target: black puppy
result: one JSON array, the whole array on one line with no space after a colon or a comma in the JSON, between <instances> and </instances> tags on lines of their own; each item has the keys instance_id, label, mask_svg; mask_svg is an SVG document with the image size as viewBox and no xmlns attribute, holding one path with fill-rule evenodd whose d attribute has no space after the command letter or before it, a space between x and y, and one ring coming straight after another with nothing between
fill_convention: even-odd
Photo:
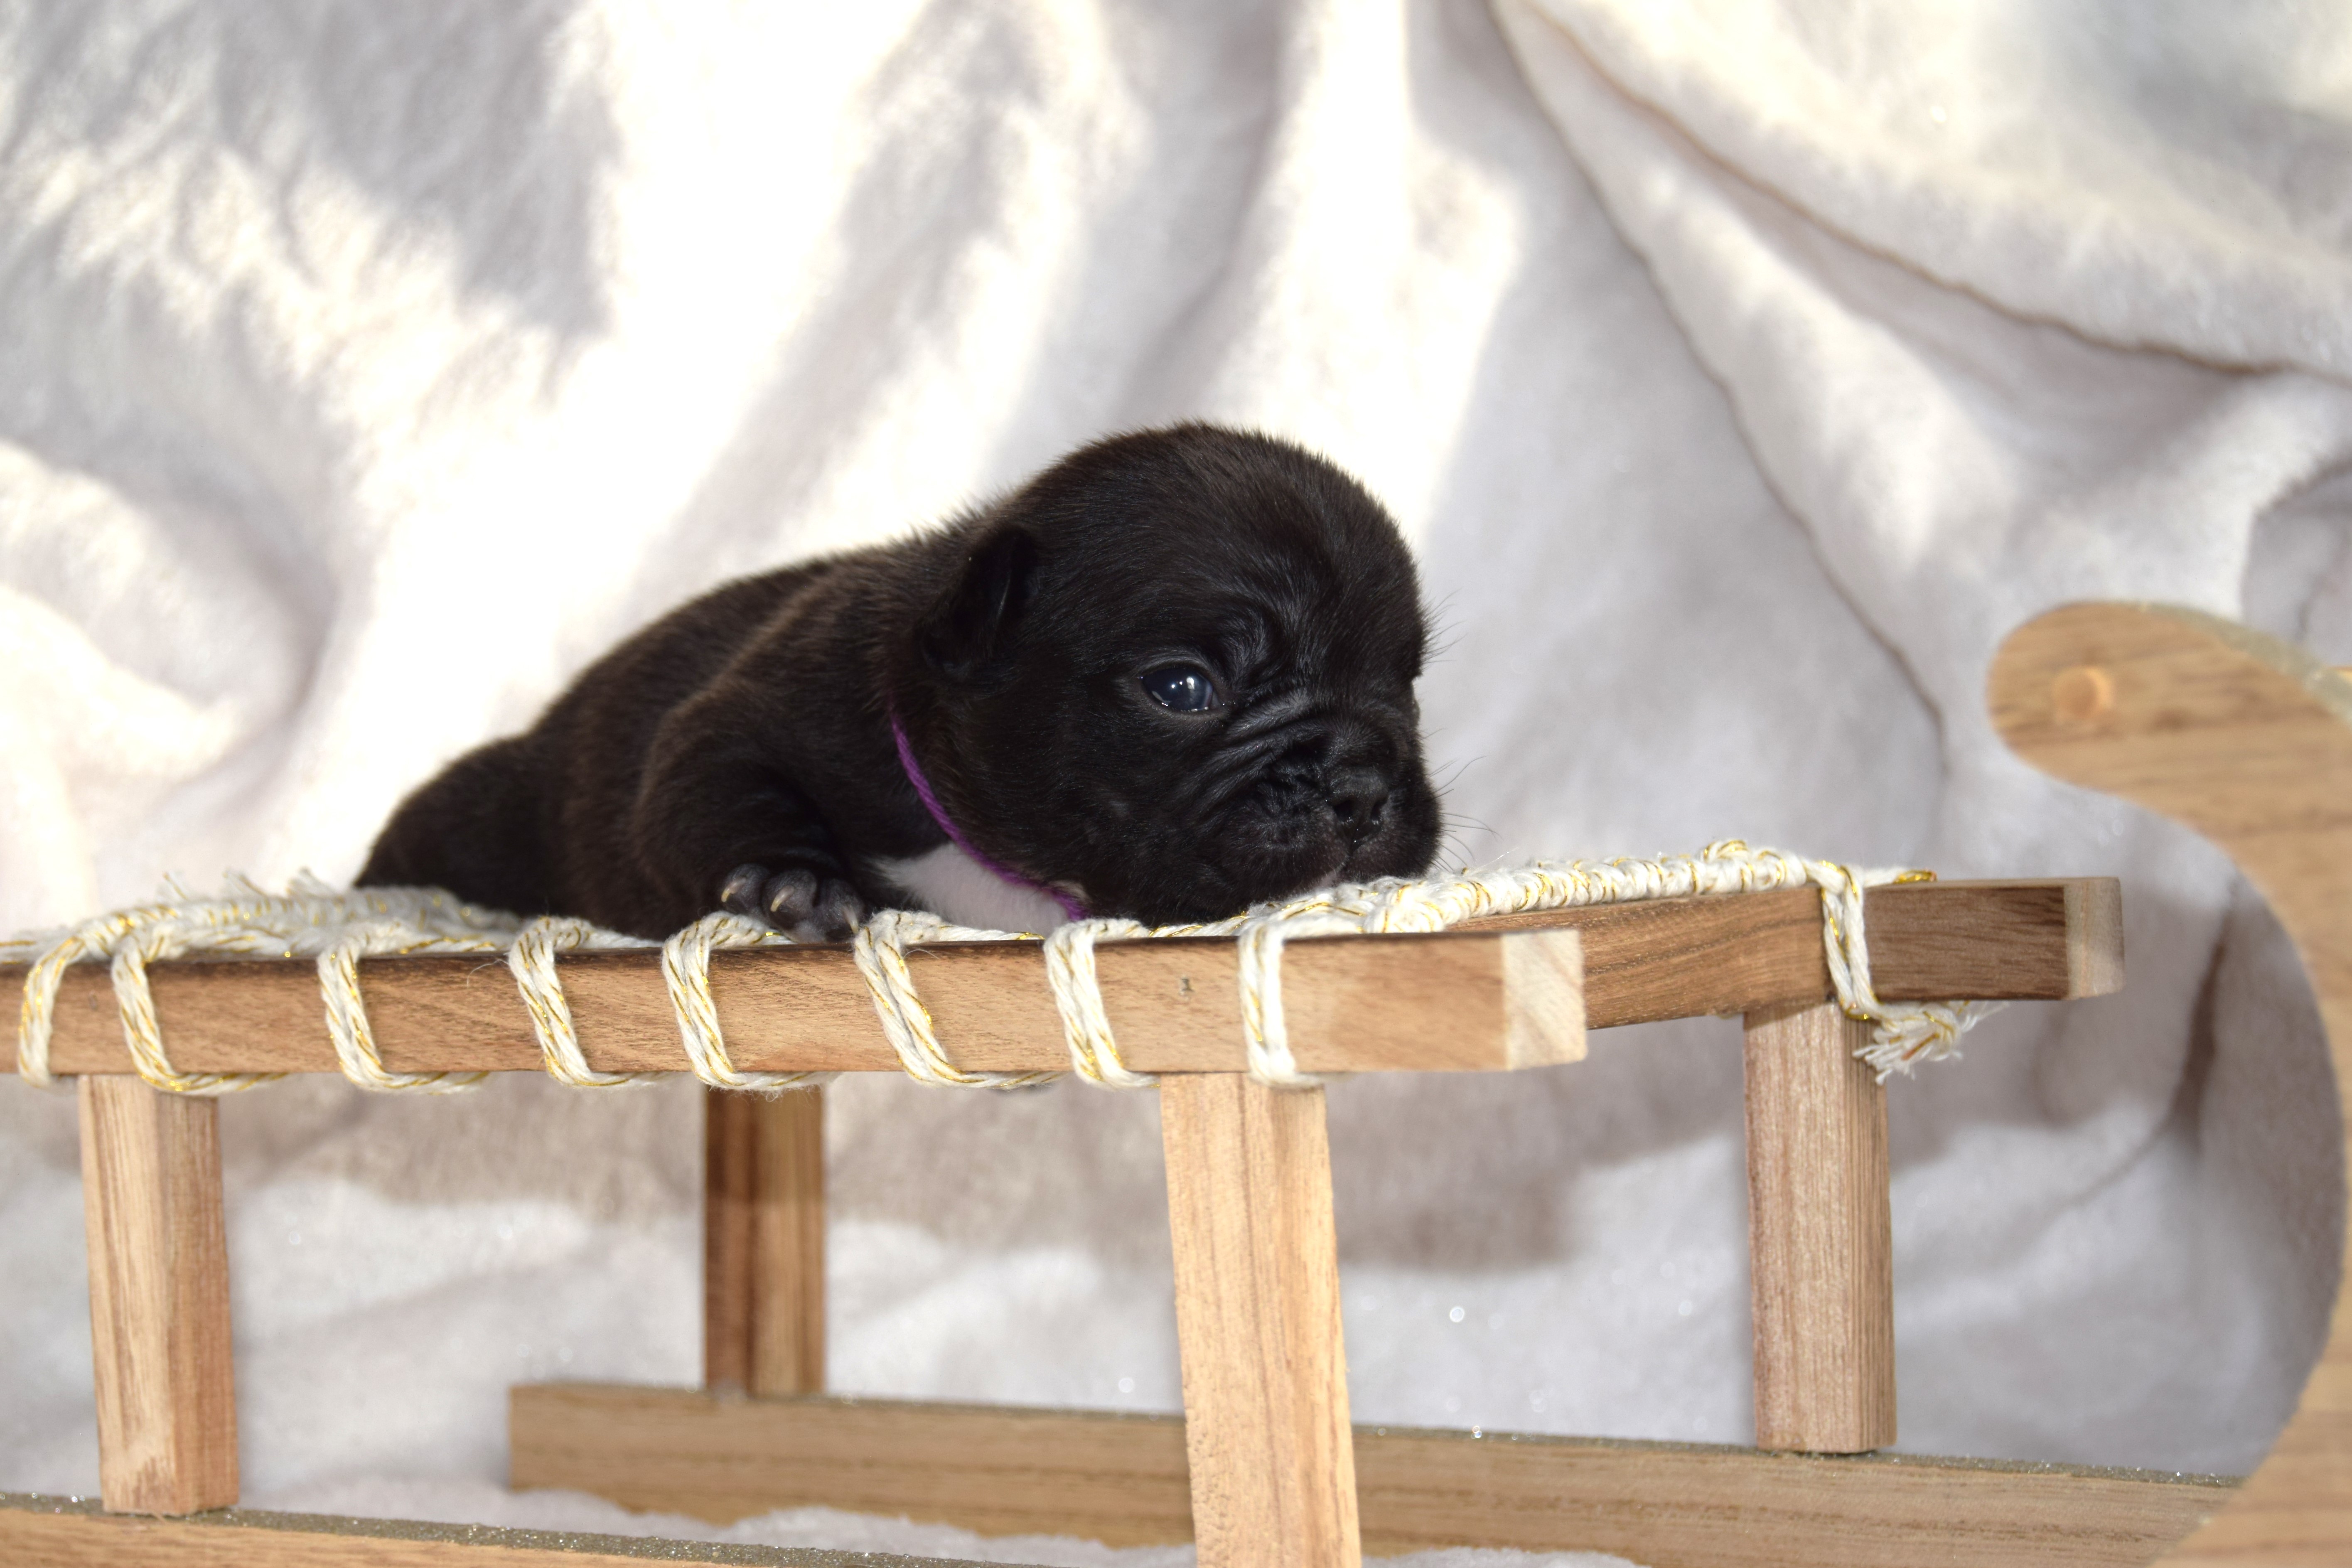
<instances>
[{"instance_id":1,"label":"black puppy","mask_svg":"<svg viewBox=\"0 0 2352 1568\"><path fill-rule=\"evenodd\" d=\"M1067 457L1007 499L923 535L730 584L671 613L591 667L528 732L473 751L407 798L377 839L360 883L441 885L473 901L524 913L567 912L639 936L661 937L722 904L803 939L842 939L868 906L920 906L966 923L1037 930L1082 912L1165 923L1224 917L1259 900L1341 880L1422 872L1433 856L1440 814L1423 764L1414 696L1427 638L1413 566L1391 517L1354 479L1297 447L1262 436L1192 424L1107 439Z\"/></svg>"}]
</instances>

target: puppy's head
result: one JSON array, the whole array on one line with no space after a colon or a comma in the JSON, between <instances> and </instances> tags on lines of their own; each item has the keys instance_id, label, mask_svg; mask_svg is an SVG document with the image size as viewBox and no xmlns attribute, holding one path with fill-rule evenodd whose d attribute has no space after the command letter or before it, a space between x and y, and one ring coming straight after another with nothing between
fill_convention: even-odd
<instances>
[{"instance_id":1,"label":"puppy's head","mask_svg":"<svg viewBox=\"0 0 2352 1568\"><path fill-rule=\"evenodd\" d=\"M1258 901L1332 883L1424 871L1436 847L1440 812L1423 764L1414 689L1427 639L1413 564L1391 518L1354 479L1301 448L1262 436L1194 425L1111 438L1076 452L966 526L950 581L919 622L913 659L938 785L952 816L984 851L1040 881L1074 890L1092 912L1160 923L1221 918Z\"/></svg>"}]
</instances>

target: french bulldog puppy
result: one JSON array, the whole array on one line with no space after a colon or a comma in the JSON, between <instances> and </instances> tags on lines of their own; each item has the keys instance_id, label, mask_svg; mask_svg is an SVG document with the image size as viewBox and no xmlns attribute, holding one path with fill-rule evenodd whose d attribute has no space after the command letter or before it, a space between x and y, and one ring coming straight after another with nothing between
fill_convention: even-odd
<instances>
[{"instance_id":1,"label":"french bulldog puppy","mask_svg":"<svg viewBox=\"0 0 2352 1568\"><path fill-rule=\"evenodd\" d=\"M1116 437L1076 451L1003 500L918 536L729 584L672 612L593 665L528 731L471 752L407 798L381 834L358 880L363 885L439 885L476 902L523 913L562 912L656 939L722 905L802 940L841 940L872 907L923 907L962 923L1038 931L1084 913L1160 924L1212 919L1322 884L1425 870L1437 845L1440 810L1423 767L1414 690L1428 636L1413 564L1391 517L1354 479L1302 448L1268 437L1195 424Z\"/></svg>"}]
</instances>

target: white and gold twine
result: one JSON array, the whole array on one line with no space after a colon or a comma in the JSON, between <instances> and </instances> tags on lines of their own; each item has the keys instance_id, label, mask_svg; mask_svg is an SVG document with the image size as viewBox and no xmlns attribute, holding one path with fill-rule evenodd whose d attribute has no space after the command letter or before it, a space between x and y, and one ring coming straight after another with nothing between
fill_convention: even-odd
<instances>
[{"instance_id":1,"label":"white and gold twine","mask_svg":"<svg viewBox=\"0 0 2352 1568\"><path fill-rule=\"evenodd\" d=\"M1157 1081L1122 1063L1097 976L1097 942L1231 934L1236 941L1248 1072L1263 1083L1302 1088L1323 1080L1300 1070L1289 1047L1281 994L1281 954L1287 941L1334 935L1433 931L1478 916L1812 885L1822 889L1824 951L1837 998L1849 1016L1873 1024L1872 1042L1859 1053L1881 1076L1954 1054L1958 1037L1990 1008L1975 1003L1888 1004L1873 989L1863 914L1865 889L1925 873L1862 870L1726 839L1695 856L1547 863L1436 879L1341 885L1211 923L1148 928L1128 920L1087 920L1061 927L1043 942L1048 986L1063 1025L1073 1072L1102 1088L1147 1089ZM305 877L279 896L236 878L221 899L173 898L0 945L33 952L19 1015L18 1072L30 1084L47 1086L55 1005L67 964L108 959L127 1042L139 1074L156 1088L201 1096L236 1091L281 1075L182 1071L166 1056L147 979L148 963L185 955L316 958L329 1033L344 1076L375 1091L457 1092L482 1081L484 1073L401 1073L385 1068L374 1043L359 983L359 959L391 952L503 954L530 1016L547 1072L572 1087L624 1088L664 1074L596 1070L582 1052L558 969L559 952L653 946L569 917L520 918L467 904L436 889L362 889L342 893ZM957 1066L942 1048L906 961L908 948L928 942L1036 939L1024 933L966 929L919 911L880 910L856 931L852 950L884 1033L906 1072L927 1084L969 1088L1022 1088L1059 1075L973 1071ZM713 949L785 943L787 938L723 911L694 922L661 944L664 979L693 1073L713 1088L770 1091L813 1086L832 1074L740 1071L727 1055L708 977Z\"/></svg>"}]
</instances>

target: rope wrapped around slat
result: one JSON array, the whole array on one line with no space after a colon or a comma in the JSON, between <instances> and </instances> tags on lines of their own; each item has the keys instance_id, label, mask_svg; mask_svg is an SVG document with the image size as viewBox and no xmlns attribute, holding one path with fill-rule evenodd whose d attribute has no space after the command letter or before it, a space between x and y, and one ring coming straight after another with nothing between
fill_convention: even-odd
<instances>
[{"instance_id":1,"label":"rope wrapped around slat","mask_svg":"<svg viewBox=\"0 0 2352 1568\"><path fill-rule=\"evenodd\" d=\"M1866 889L1928 873L1863 870L1724 840L1694 856L1548 863L1436 879L1341 885L1208 923L1148 928L1128 920L1088 920L1062 926L1044 940L1045 970L1076 1075L1102 1088L1149 1089L1157 1079L1124 1067L1099 987L1095 956L1098 942L1226 935L1235 938L1248 1073L1265 1084L1307 1088L1323 1080L1299 1070L1289 1046L1281 993L1281 955L1287 942L1334 935L1434 931L1479 916L1812 885L1822 889L1825 956L1838 1000L1849 1016L1873 1024L1872 1042L1858 1054L1884 1077L1954 1053L1959 1036L1991 1007L1975 1003L1887 1004L1873 990L1864 918ZM623 1088L667 1075L595 1070L582 1051L562 986L558 953L654 945L564 916L525 921L428 889L334 889L304 876L280 896L236 878L221 899L173 898L0 945L32 953L19 1019L18 1072L30 1084L47 1086L56 998L68 963L107 959L129 1047L139 1075L160 1089L208 1096L240 1090L280 1075L181 1072L166 1055L145 973L150 963L184 956L316 957L327 1025L342 1073L360 1087L381 1092L457 1092L480 1083L484 1073L399 1073L385 1069L374 1044L359 981L359 960L386 953L505 953L551 1075L576 1088ZM1039 940L1031 934L962 928L924 912L883 910L857 930L851 947L883 1032L908 1076L944 1088L1023 1088L1058 1074L973 1072L957 1066L943 1047L906 961L908 948L928 942ZM789 939L722 911L696 921L661 943L664 980L694 1076L714 1088L772 1092L816 1085L832 1074L742 1072L728 1058L708 976L713 949L777 944Z\"/></svg>"}]
</instances>

